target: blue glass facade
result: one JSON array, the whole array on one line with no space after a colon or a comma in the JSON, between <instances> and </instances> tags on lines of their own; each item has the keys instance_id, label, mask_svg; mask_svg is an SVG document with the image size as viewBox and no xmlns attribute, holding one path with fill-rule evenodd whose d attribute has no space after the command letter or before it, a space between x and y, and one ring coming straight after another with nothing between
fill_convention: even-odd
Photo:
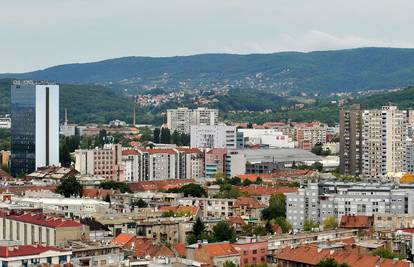
<instances>
[{"instance_id":1,"label":"blue glass facade","mask_svg":"<svg viewBox=\"0 0 414 267\"><path fill-rule=\"evenodd\" d=\"M29 173L35 170L35 163L36 157L35 153L36 133L35 125L36 111L36 94L35 85L12 85L11 92L11 117L12 121L11 136L11 174L16 176L25 173Z\"/></svg>"}]
</instances>

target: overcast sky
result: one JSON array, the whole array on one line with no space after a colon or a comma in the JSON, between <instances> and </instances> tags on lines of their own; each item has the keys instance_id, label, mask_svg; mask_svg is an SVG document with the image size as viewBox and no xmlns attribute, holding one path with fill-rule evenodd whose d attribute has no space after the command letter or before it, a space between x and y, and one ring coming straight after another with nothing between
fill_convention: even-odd
<instances>
[{"instance_id":1,"label":"overcast sky","mask_svg":"<svg viewBox=\"0 0 414 267\"><path fill-rule=\"evenodd\" d=\"M216 52L235 53L264 53L282 51L309 51L374 46L401 47L414 47L414 0L409 0L0 0L0 72L23 72L65 63L86 62L125 56L166 56Z\"/></svg>"}]
</instances>

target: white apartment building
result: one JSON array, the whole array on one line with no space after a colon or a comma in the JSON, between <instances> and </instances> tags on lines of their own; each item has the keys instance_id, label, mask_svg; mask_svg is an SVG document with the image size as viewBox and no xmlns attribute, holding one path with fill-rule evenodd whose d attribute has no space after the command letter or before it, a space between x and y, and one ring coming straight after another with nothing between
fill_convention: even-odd
<instances>
[{"instance_id":1,"label":"white apartment building","mask_svg":"<svg viewBox=\"0 0 414 267\"><path fill-rule=\"evenodd\" d=\"M0 265L10 267L33 266L63 266L71 261L72 251L68 249L55 247L51 246L37 245L22 245L18 246L0 246Z\"/></svg>"},{"instance_id":2,"label":"white apartment building","mask_svg":"<svg viewBox=\"0 0 414 267\"><path fill-rule=\"evenodd\" d=\"M403 110L399 110L394 106L386 106L381 109L369 110L364 110L362 114L362 175L366 177L373 177L380 178L385 176L389 173L405 172L406 168L405 164L407 147L407 111Z\"/></svg>"},{"instance_id":3,"label":"white apartment building","mask_svg":"<svg viewBox=\"0 0 414 267\"><path fill-rule=\"evenodd\" d=\"M236 126L217 125L209 126L191 126L190 139L191 147L206 148L220 148L235 149L244 147L243 133L238 133Z\"/></svg>"},{"instance_id":4,"label":"white apartment building","mask_svg":"<svg viewBox=\"0 0 414 267\"><path fill-rule=\"evenodd\" d=\"M201 107L193 110L187 108L167 109L167 126L172 132L177 131L181 133L190 134L190 125L216 125L218 121L218 110L214 109L204 108Z\"/></svg>"},{"instance_id":5,"label":"white apartment building","mask_svg":"<svg viewBox=\"0 0 414 267\"><path fill-rule=\"evenodd\" d=\"M291 138L284 134L280 131L273 129L238 129L238 132L242 132L246 143L254 145L264 145L268 146L272 148L294 148L294 143Z\"/></svg>"},{"instance_id":6,"label":"white apartment building","mask_svg":"<svg viewBox=\"0 0 414 267\"><path fill-rule=\"evenodd\" d=\"M109 180L121 181L125 181L124 175L124 171L122 163L122 146L119 144L106 144L103 148L87 149L81 149L75 151L75 169L80 172L81 175L86 174L97 175Z\"/></svg>"},{"instance_id":7,"label":"white apartment building","mask_svg":"<svg viewBox=\"0 0 414 267\"><path fill-rule=\"evenodd\" d=\"M220 219L234 215L233 211L233 207L237 199L229 199L207 198L181 198L177 200L179 205L186 206L196 206L200 207L203 219L207 219L220 218Z\"/></svg>"},{"instance_id":8,"label":"white apartment building","mask_svg":"<svg viewBox=\"0 0 414 267\"><path fill-rule=\"evenodd\" d=\"M241 154L236 151L232 151L226 154L225 163L226 176L229 178L235 177L246 173L246 158L244 154Z\"/></svg>"},{"instance_id":9,"label":"white apartment building","mask_svg":"<svg viewBox=\"0 0 414 267\"><path fill-rule=\"evenodd\" d=\"M188 148L179 147L175 148L142 149L132 150L124 150L122 153L122 161L125 172L125 180L133 182L136 181L147 181L171 179L195 179L204 177L204 158L202 152L196 148Z\"/></svg>"}]
</instances>

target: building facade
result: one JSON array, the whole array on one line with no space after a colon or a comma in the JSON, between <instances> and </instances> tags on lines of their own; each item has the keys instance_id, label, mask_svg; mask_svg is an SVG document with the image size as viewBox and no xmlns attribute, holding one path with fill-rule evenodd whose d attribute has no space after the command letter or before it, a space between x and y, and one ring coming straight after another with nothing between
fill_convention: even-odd
<instances>
[{"instance_id":1,"label":"building facade","mask_svg":"<svg viewBox=\"0 0 414 267\"><path fill-rule=\"evenodd\" d=\"M216 125L218 122L218 110L214 109L204 108L201 107L193 110L187 108L167 109L167 126L172 132L176 131L181 133L190 134L190 125Z\"/></svg>"},{"instance_id":2,"label":"building facade","mask_svg":"<svg viewBox=\"0 0 414 267\"><path fill-rule=\"evenodd\" d=\"M100 176L108 180L121 181L125 180L124 174L124 170L122 162L122 146L119 144L106 144L103 148L89 149L81 149L75 151L75 169L82 175L87 174Z\"/></svg>"},{"instance_id":3,"label":"building facade","mask_svg":"<svg viewBox=\"0 0 414 267\"><path fill-rule=\"evenodd\" d=\"M11 116L12 120L11 137L11 171L14 176L25 173L29 173L40 167L59 164L59 85L51 84L38 84L32 81L15 81L11 87Z\"/></svg>"},{"instance_id":4,"label":"building facade","mask_svg":"<svg viewBox=\"0 0 414 267\"><path fill-rule=\"evenodd\" d=\"M243 138L242 133L238 133L236 126L216 125L209 125L207 126L191 126L190 137L191 147L206 148L223 148L232 149L243 148Z\"/></svg>"}]
</instances>

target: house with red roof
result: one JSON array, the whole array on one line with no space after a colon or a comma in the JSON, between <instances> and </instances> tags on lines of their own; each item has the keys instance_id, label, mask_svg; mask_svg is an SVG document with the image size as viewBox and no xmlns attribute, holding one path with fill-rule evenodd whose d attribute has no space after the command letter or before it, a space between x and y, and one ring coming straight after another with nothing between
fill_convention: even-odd
<instances>
[{"instance_id":1,"label":"house with red roof","mask_svg":"<svg viewBox=\"0 0 414 267\"><path fill-rule=\"evenodd\" d=\"M25 245L44 244L50 246L62 246L67 245L69 241L85 240L89 239L89 228L78 221L40 214L24 213L15 214L17 213L4 213L0 215L0 235L3 239L19 241Z\"/></svg>"},{"instance_id":2,"label":"house with red roof","mask_svg":"<svg viewBox=\"0 0 414 267\"><path fill-rule=\"evenodd\" d=\"M257 200L251 197L239 197L236 201L233 206L233 214L236 216L241 216L242 218L255 219L260 219L262 210L266 207L265 205L261 203Z\"/></svg>"},{"instance_id":3,"label":"house with red roof","mask_svg":"<svg viewBox=\"0 0 414 267\"><path fill-rule=\"evenodd\" d=\"M286 247L275 253L274 257L280 266L289 267L300 267L315 266L322 260L330 258L341 264L343 263L353 267L409 267L413 264L408 261L402 260L394 260L381 258L370 254L364 254L358 249L348 246L329 246L323 247L311 244L313 245L302 245L295 247Z\"/></svg>"},{"instance_id":4,"label":"house with red roof","mask_svg":"<svg viewBox=\"0 0 414 267\"><path fill-rule=\"evenodd\" d=\"M232 244L235 249L239 252L241 262L240 266L243 267L247 265L251 266L255 266L267 263L268 245L268 240L261 240L258 238L248 237L246 238L237 240L236 242Z\"/></svg>"},{"instance_id":5,"label":"house with red roof","mask_svg":"<svg viewBox=\"0 0 414 267\"><path fill-rule=\"evenodd\" d=\"M133 256L138 259L148 259L148 257L152 258L159 257L175 257L176 253L171 249L154 238L143 237L141 236L137 236L129 234L121 234L112 240L112 244L121 246L125 250L132 252Z\"/></svg>"},{"instance_id":6,"label":"house with red roof","mask_svg":"<svg viewBox=\"0 0 414 267\"><path fill-rule=\"evenodd\" d=\"M0 265L3 266L13 267L14 266L69 266L71 259L72 252L68 249L51 246L41 245L22 245L18 246L0 246Z\"/></svg>"},{"instance_id":7,"label":"house with red roof","mask_svg":"<svg viewBox=\"0 0 414 267\"><path fill-rule=\"evenodd\" d=\"M225 262L233 262L236 266L240 266L240 256L239 251L236 250L233 245L228 242L221 242L219 243L199 243L187 246L187 259L194 260L205 264L206 266L213 267L213 266L222 267Z\"/></svg>"}]
</instances>

